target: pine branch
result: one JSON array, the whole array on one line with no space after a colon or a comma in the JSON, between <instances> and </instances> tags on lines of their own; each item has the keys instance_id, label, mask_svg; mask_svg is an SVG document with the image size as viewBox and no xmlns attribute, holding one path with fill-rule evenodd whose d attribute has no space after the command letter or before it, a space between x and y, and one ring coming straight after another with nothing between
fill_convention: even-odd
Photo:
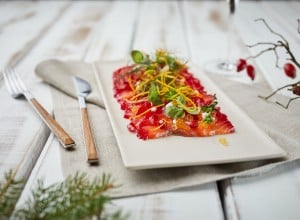
<instances>
[{"instance_id":1,"label":"pine branch","mask_svg":"<svg viewBox=\"0 0 300 220\"><path fill-rule=\"evenodd\" d=\"M22 191L23 187L23 181L15 180L15 173L11 170L12 171L8 171L5 175L4 183L0 183L0 219L8 219L11 215L14 209L18 199Z\"/></svg>"},{"instance_id":2,"label":"pine branch","mask_svg":"<svg viewBox=\"0 0 300 220\"><path fill-rule=\"evenodd\" d=\"M63 182L46 187L42 181L39 181L37 187L32 192L32 196L25 203L25 207L16 211L14 217L17 219L62 219L90 219L94 218L99 219L120 219L124 218L119 210L108 215L104 213L106 205L111 204L111 198L105 193L116 186L112 182L110 176L104 174L101 178L96 178L90 182L86 175L77 173L76 175L69 177Z\"/></svg>"},{"instance_id":3,"label":"pine branch","mask_svg":"<svg viewBox=\"0 0 300 220\"><path fill-rule=\"evenodd\" d=\"M69 177L64 181L45 188L43 181L39 180L35 189L31 192L31 196L29 198L24 204L24 206L15 210L15 206L24 186L24 182L22 181L15 180L15 174L11 170L5 174L5 178L3 182L0 182L0 219L10 219L13 212L12 219L46 219L63 219L61 220L70 219L95 219L112 220L127 219L129 215L124 215L120 210L113 206L111 199L106 193L117 186L113 184L109 175L103 174L101 178L97 177L90 182L86 174L80 174L78 173Z\"/></svg>"}]
</instances>

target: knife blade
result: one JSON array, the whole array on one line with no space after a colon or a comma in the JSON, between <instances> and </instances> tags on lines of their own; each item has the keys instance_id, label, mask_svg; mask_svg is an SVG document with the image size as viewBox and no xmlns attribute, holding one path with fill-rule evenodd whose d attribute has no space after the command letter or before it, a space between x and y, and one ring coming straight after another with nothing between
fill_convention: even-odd
<instances>
[{"instance_id":1,"label":"knife blade","mask_svg":"<svg viewBox=\"0 0 300 220\"><path fill-rule=\"evenodd\" d=\"M79 77L75 76L74 75L73 79L77 92L78 99L79 105L81 111L81 115L83 128L84 137L84 141L86 149L87 158L87 162L91 164L98 163L99 160L96 147L95 141L93 137L93 134L88 115L86 102L86 98L88 94L92 91L89 83L85 80Z\"/></svg>"}]
</instances>

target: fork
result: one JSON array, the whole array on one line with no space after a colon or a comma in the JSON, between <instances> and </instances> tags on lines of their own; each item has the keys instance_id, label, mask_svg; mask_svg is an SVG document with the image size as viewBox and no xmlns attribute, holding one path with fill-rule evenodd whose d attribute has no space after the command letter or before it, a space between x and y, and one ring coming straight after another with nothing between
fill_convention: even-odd
<instances>
[{"instance_id":1,"label":"fork","mask_svg":"<svg viewBox=\"0 0 300 220\"><path fill-rule=\"evenodd\" d=\"M25 86L18 74L14 69L9 68L4 71L3 72L4 81L8 90L12 97L17 98L24 96L45 123L56 136L61 144L62 144L64 148L70 148L74 146L75 142L69 135L58 123L45 109L33 96L31 93Z\"/></svg>"}]
</instances>

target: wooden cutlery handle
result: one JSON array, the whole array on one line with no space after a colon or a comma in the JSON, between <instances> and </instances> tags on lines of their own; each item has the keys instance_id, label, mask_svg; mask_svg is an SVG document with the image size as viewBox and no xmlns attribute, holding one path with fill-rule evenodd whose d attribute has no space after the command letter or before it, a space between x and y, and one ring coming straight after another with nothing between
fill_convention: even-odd
<instances>
[{"instance_id":1,"label":"wooden cutlery handle","mask_svg":"<svg viewBox=\"0 0 300 220\"><path fill-rule=\"evenodd\" d=\"M75 142L69 135L58 123L35 98L31 98L30 101L35 109L41 117L51 130L56 136L63 145L66 149L75 145Z\"/></svg>"},{"instance_id":2,"label":"wooden cutlery handle","mask_svg":"<svg viewBox=\"0 0 300 220\"><path fill-rule=\"evenodd\" d=\"M82 119L83 125L84 138L86 147L87 157L89 163L97 163L98 161L98 157L95 142L93 136L92 131L89 120L87 110L87 108L81 108Z\"/></svg>"}]
</instances>

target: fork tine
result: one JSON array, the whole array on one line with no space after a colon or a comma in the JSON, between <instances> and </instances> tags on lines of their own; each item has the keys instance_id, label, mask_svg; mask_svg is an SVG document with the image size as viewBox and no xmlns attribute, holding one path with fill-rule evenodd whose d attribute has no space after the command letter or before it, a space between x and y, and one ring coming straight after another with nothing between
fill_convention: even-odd
<instances>
[{"instance_id":1,"label":"fork tine","mask_svg":"<svg viewBox=\"0 0 300 220\"><path fill-rule=\"evenodd\" d=\"M22 88L20 86L16 76L15 75L15 71L12 69L11 68L10 75L15 87L20 91L22 91Z\"/></svg>"},{"instance_id":2,"label":"fork tine","mask_svg":"<svg viewBox=\"0 0 300 220\"><path fill-rule=\"evenodd\" d=\"M3 72L3 76L5 84L8 90L11 95L14 94L13 88L11 87L7 74L7 70L6 70L4 71Z\"/></svg>"},{"instance_id":3,"label":"fork tine","mask_svg":"<svg viewBox=\"0 0 300 220\"><path fill-rule=\"evenodd\" d=\"M19 90L19 94L17 95L24 95L28 100L32 98L33 98L33 97L30 92L26 87L22 81L20 77L17 72L13 69L11 69L10 73L12 81L14 82L14 86Z\"/></svg>"},{"instance_id":4,"label":"fork tine","mask_svg":"<svg viewBox=\"0 0 300 220\"><path fill-rule=\"evenodd\" d=\"M7 69L8 70L4 71L4 74L3 74L5 82L6 85L8 90L9 90L10 94L15 97L19 95L17 94L21 92L18 89L15 85L13 80L11 76L11 71L12 73L11 69Z\"/></svg>"},{"instance_id":5,"label":"fork tine","mask_svg":"<svg viewBox=\"0 0 300 220\"><path fill-rule=\"evenodd\" d=\"M12 75L13 75L15 79L17 84L22 91L27 91L27 89L24 84L19 75L13 68L12 71Z\"/></svg>"}]
</instances>

